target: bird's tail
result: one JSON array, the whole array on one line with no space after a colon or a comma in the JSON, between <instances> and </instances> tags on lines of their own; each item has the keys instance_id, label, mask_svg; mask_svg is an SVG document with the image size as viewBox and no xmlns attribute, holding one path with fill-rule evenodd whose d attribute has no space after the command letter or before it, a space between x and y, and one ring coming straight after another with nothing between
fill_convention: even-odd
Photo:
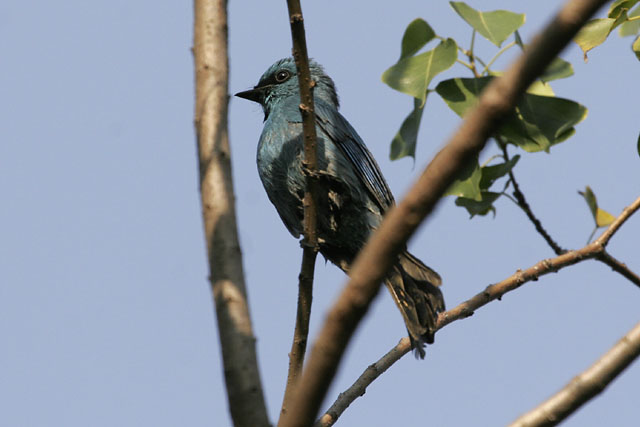
<instances>
[{"instance_id":1,"label":"bird's tail","mask_svg":"<svg viewBox=\"0 0 640 427\"><path fill-rule=\"evenodd\" d=\"M437 273L408 252L404 252L399 256L399 260L385 279L385 283L402 314L412 343L412 347L420 358L424 358L425 352L424 347L426 343L433 343L438 313L445 310L443 295L439 288L442 280Z\"/></svg>"}]
</instances>

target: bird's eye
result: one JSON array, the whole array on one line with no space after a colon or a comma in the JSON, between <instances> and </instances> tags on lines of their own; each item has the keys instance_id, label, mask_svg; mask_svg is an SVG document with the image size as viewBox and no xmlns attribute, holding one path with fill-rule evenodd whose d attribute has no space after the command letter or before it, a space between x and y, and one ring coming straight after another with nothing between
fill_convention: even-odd
<instances>
[{"instance_id":1,"label":"bird's eye","mask_svg":"<svg viewBox=\"0 0 640 427\"><path fill-rule=\"evenodd\" d=\"M289 71L285 70L282 70L278 72L277 73L275 77L275 78L278 83L282 83L290 78L291 75Z\"/></svg>"}]
</instances>

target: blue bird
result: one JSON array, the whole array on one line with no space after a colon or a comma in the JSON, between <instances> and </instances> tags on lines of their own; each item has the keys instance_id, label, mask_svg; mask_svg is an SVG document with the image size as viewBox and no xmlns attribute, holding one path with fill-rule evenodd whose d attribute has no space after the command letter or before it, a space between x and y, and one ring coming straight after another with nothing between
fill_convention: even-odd
<instances>
[{"instance_id":1,"label":"blue bird","mask_svg":"<svg viewBox=\"0 0 640 427\"><path fill-rule=\"evenodd\" d=\"M350 265L394 203L394 198L376 162L360 137L349 123L338 111L339 103L334 83L319 64L310 61L310 73L316 84L313 90L316 119L319 187L317 232L320 253L348 274ZM235 94L240 97L259 103L264 111L264 127L258 143L257 158L258 172L267 194L290 233L298 239L303 232L303 198L305 187L305 176L302 164L303 155L302 117L299 109L300 101L298 79L293 58L284 58L273 64L261 77L258 84L253 89ZM413 347L422 359L425 355L424 344L433 342L437 316L446 307L440 290L441 278L437 273L408 252L404 251L384 280L405 321Z\"/></svg>"}]
</instances>

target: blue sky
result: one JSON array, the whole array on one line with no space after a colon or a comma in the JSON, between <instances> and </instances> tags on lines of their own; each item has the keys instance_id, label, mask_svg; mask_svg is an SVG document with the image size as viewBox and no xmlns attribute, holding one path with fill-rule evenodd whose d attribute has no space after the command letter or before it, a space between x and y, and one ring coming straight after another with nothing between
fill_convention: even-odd
<instances>
[{"instance_id":1,"label":"blue sky","mask_svg":"<svg viewBox=\"0 0 640 427\"><path fill-rule=\"evenodd\" d=\"M0 127L4 139L0 147L0 338L3 342L0 354L0 424L10 426L230 426L202 236L193 119L192 4L182 2L69 1L62 3L5 1L0 6ZM439 332L424 361L405 357L385 374L342 416L341 425L503 425L543 400L592 363L638 321L638 289L600 263L586 262L529 284ZM546 153L524 154L515 171L527 198L547 229L564 247L581 248L592 229L592 218L577 191L590 184L602 207L616 214L639 195L637 84L638 62L630 51L631 40L614 37L591 53L588 64L574 45L563 54L575 67L575 77L552 83L557 95L576 100L590 109L573 138ZM468 43L470 31L445 2L408 1L385 8L370 3L329 1L303 3L310 55L323 64L338 86L343 112L373 152L398 199L458 125L459 119L435 96L428 99L415 160L388 161L389 143L412 106L411 100L381 83L380 74L398 59L403 28L417 16L426 19L438 33ZM259 105L232 98L229 119L241 243L264 386L271 419L277 415L284 387L294 316L300 252L263 192L255 166L255 151L263 120ZM507 199L497 202L497 216L472 219L448 197L411 240L410 250L443 276L446 303L450 308L492 284L553 254L522 213ZM231 93L252 87L269 64L289 54L291 44L284 2L229 2ZM330 401L406 333L389 295L381 293L352 343L329 397ZM640 416L637 400L640 366L636 363L604 392L564 424L570 426L632 426ZM312 337L346 278L337 268L320 260L317 266ZM526 41L552 15L557 2L491 1L469 3L484 10L504 8L528 14L522 34ZM634 216L611 242L609 251L640 273L637 249L640 220ZM478 50L488 59L494 51L487 41L478 40ZM442 77L469 76L457 66Z\"/></svg>"}]
</instances>

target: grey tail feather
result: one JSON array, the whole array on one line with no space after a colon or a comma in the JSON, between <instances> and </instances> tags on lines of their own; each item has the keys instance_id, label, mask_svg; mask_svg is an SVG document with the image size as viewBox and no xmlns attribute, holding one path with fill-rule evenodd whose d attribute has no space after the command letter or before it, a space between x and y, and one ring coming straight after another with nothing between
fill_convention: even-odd
<instances>
[{"instance_id":1,"label":"grey tail feather","mask_svg":"<svg viewBox=\"0 0 640 427\"><path fill-rule=\"evenodd\" d=\"M385 283L402 314L411 340L412 347L416 353L416 357L425 358L425 343L433 343L438 314L446 309L442 293L438 287L443 282L437 273L408 252L404 252L399 256L399 260L385 279Z\"/></svg>"}]
</instances>

